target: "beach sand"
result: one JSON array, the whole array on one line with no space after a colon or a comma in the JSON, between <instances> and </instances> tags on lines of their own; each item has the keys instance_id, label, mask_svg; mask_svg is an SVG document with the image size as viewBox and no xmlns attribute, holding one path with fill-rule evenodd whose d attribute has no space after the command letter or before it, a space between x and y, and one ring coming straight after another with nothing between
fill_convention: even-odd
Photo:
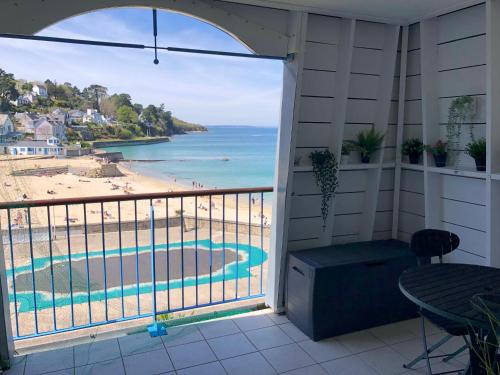
<instances>
[{"instance_id":1,"label":"beach sand","mask_svg":"<svg viewBox=\"0 0 500 375\"><path fill-rule=\"evenodd\" d=\"M38 199L58 199L65 198L122 195L127 191L131 194L184 191L193 189L175 182L162 180L140 175L127 169L123 164L118 167L125 176L108 178L88 178L69 173L56 174L52 176L12 176L12 172L28 169L64 167L77 168L96 168L100 166L99 162L91 156L71 159L53 159L25 158L21 160L3 155L0 159L0 201L20 201L25 193L29 200ZM248 222L250 217L252 223L260 224L261 203L259 194L253 194L254 202L249 202L248 194L242 194L238 201L238 221ZM196 206L198 216L206 218L210 216L210 201L208 197L193 198L184 198L182 204L185 215L194 216ZM68 208L70 224L84 224L83 205L73 205ZM87 209L87 223L101 223L101 208L99 204L88 204ZM236 197L232 195L225 198L225 219L236 220ZM118 216L117 202L103 204L105 222L117 221ZM134 202L122 202L120 210L121 220L133 220L135 216ZM65 206L60 206L53 209L52 225L65 225L67 216ZM33 225L47 225L46 208L36 208L31 212ZM137 203L137 218L144 221L150 217L150 203L147 199ZM223 196L212 196L212 217L222 219ZM171 198L168 204L168 213L170 217L178 216L181 208L181 198ZM264 197L263 223L269 225L271 218L271 195L267 194ZM156 218L166 217L166 199L153 201Z\"/></svg>"}]
</instances>

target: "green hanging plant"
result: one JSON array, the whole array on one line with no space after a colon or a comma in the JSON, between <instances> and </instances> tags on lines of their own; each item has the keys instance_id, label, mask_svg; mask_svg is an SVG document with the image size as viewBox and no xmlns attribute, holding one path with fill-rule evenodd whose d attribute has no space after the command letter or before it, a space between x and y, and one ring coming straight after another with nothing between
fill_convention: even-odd
<instances>
[{"instance_id":1,"label":"green hanging plant","mask_svg":"<svg viewBox=\"0 0 500 375\"><path fill-rule=\"evenodd\" d=\"M456 98L451 102L448 113L448 122L446 126L447 136L447 143L452 152L452 156L453 162L456 162L456 154L460 147L460 140L462 132L462 126L464 123L471 122L474 115L475 109L475 102L473 97L469 96L461 96ZM475 140L473 129L473 124L471 123L470 130L470 138L473 143Z\"/></svg>"},{"instance_id":2,"label":"green hanging plant","mask_svg":"<svg viewBox=\"0 0 500 375\"><path fill-rule=\"evenodd\" d=\"M329 149L324 151L315 151L310 154L310 158L312 162L313 170L317 185L319 186L322 194L322 201L321 208L323 223L323 231L325 230L327 217L329 212L329 205L332 198L338 185L338 180L337 176L338 168L338 164L335 156Z\"/></svg>"}]
</instances>

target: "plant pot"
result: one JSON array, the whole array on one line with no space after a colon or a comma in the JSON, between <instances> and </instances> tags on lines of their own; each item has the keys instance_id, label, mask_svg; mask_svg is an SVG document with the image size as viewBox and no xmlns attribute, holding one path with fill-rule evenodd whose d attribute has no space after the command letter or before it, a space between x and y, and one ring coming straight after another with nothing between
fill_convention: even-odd
<instances>
[{"instance_id":1,"label":"plant pot","mask_svg":"<svg viewBox=\"0 0 500 375\"><path fill-rule=\"evenodd\" d=\"M361 158L361 162L365 164L371 163L370 162L370 155L363 155L362 153Z\"/></svg>"},{"instance_id":2,"label":"plant pot","mask_svg":"<svg viewBox=\"0 0 500 375\"><path fill-rule=\"evenodd\" d=\"M476 160L475 158L476 170L479 171L486 171L486 159L478 158Z\"/></svg>"},{"instance_id":3,"label":"plant pot","mask_svg":"<svg viewBox=\"0 0 500 375\"><path fill-rule=\"evenodd\" d=\"M419 164L420 158L421 153L412 153L408 154L410 164Z\"/></svg>"},{"instance_id":4,"label":"plant pot","mask_svg":"<svg viewBox=\"0 0 500 375\"><path fill-rule=\"evenodd\" d=\"M433 154L434 159L436 168L437 167L445 167L446 165L447 157L447 153L443 153L445 154L436 154L438 155Z\"/></svg>"}]
</instances>

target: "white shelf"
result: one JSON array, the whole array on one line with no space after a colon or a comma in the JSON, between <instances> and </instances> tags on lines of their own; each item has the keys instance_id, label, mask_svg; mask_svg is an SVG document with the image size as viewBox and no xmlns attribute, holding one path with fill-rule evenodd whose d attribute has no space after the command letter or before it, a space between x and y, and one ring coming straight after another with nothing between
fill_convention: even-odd
<instances>
[{"instance_id":1,"label":"white shelf","mask_svg":"<svg viewBox=\"0 0 500 375\"><path fill-rule=\"evenodd\" d=\"M430 172L443 174L447 175L451 175L468 177L486 179L486 172L480 172L472 170L464 170L454 169L446 167L429 167L426 169Z\"/></svg>"},{"instance_id":2,"label":"white shelf","mask_svg":"<svg viewBox=\"0 0 500 375\"><path fill-rule=\"evenodd\" d=\"M424 171L425 167L423 165L419 164L401 163L401 168L409 170Z\"/></svg>"},{"instance_id":3,"label":"white shelf","mask_svg":"<svg viewBox=\"0 0 500 375\"><path fill-rule=\"evenodd\" d=\"M339 171L362 170L376 169L382 166L382 169L393 168L395 167L395 162L391 162L382 164L376 163L367 163L349 164L339 165ZM313 172L313 166L294 166L294 172Z\"/></svg>"}]
</instances>

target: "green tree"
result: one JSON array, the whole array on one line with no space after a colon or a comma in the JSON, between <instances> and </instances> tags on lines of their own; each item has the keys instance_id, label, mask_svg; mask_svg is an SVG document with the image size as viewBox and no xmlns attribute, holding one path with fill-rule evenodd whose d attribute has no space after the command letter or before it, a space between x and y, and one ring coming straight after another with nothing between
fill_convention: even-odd
<instances>
[{"instance_id":1,"label":"green tree","mask_svg":"<svg viewBox=\"0 0 500 375\"><path fill-rule=\"evenodd\" d=\"M10 101L18 98L19 94L16 88L16 82L13 74L6 73L4 70L0 69L0 111L6 111L10 110Z\"/></svg>"},{"instance_id":2,"label":"green tree","mask_svg":"<svg viewBox=\"0 0 500 375\"><path fill-rule=\"evenodd\" d=\"M138 122L138 117L137 113L133 110L133 108L126 106L120 106L116 112L116 117L118 122L126 124L137 124Z\"/></svg>"},{"instance_id":3,"label":"green tree","mask_svg":"<svg viewBox=\"0 0 500 375\"><path fill-rule=\"evenodd\" d=\"M100 104L103 99L107 97L107 88L103 86L95 84L90 85L90 86L83 89L82 94L83 99L87 102L88 106L94 109L100 110Z\"/></svg>"},{"instance_id":4,"label":"green tree","mask_svg":"<svg viewBox=\"0 0 500 375\"><path fill-rule=\"evenodd\" d=\"M26 83L22 84L21 89L22 90L25 92L31 92L33 88L33 84L29 82L24 82Z\"/></svg>"}]
</instances>

